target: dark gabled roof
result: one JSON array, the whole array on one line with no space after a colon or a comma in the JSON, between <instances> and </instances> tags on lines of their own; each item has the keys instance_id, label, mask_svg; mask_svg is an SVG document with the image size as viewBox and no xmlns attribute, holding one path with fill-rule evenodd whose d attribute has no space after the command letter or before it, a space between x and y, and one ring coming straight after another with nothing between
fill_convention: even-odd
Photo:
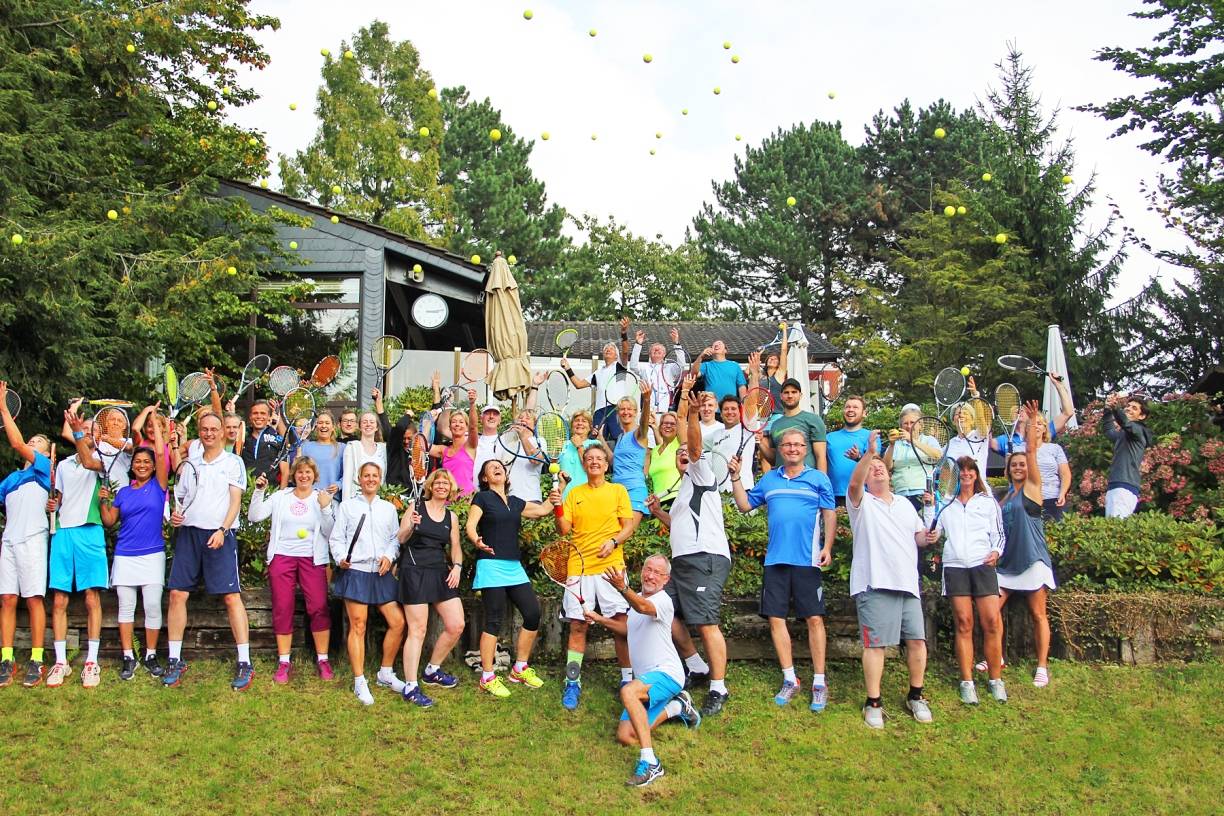
<instances>
[{"instance_id":1,"label":"dark gabled roof","mask_svg":"<svg viewBox=\"0 0 1224 816\"><path fill-rule=\"evenodd\" d=\"M658 341L670 345L669 332L672 327L679 329L682 346L691 357L720 338L726 343L729 359L744 362L749 354L774 341L778 334L778 325L772 322L725 322L691 321L661 322L639 321L630 326L630 340L638 328L646 332L648 344ZM614 321L527 321L528 350L531 355L547 357L560 355L554 341L557 333L566 328L576 329L580 336L568 355L572 358L582 358L600 355L605 342L619 341L619 324ZM809 345L809 357L816 360L835 361L842 353L822 337L804 329Z\"/></svg>"}]
</instances>

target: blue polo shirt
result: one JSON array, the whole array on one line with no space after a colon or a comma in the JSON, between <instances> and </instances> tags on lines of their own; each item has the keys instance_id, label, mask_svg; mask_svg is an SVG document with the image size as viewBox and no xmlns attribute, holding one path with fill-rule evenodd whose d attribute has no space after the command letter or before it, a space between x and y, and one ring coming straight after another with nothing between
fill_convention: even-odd
<instances>
[{"instance_id":1,"label":"blue polo shirt","mask_svg":"<svg viewBox=\"0 0 1224 816\"><path fill-rule=\"evenodd\" d=\"M746 386L746 381L743 371L736 362L728 360L711 360L701 363L700 372L705 379L706 390L714 393L716 398L720 403L724 396L728 395L739 398L739 386Z\"/></svg>"},{"instance_id":2,"label":"blue polo shirt","mask_svg":"<svg viewBox=\"0 0 1224 816\"><path fill-rule=\"evenodd\" d=\"M848 458L845 453L856 446L861 454L866 451L871 431L863 427L852 431L845 428L826 434L828 474L835 496L842 497L846 495L850 478L859 460Z\"/></svg>"},{"instance_id":3,"label":"blue polo shirt","mask_svg":"<svg viewBox=\"0 0 1224 816\"><path fill-rule=\"evenodd\" d=\"M11 473L0 483L0 502L6 500L9 494L14 492L29 482L35 482L45 490L50 490L50 461L48 457L40 452L34 451L34 461L31 466L22 468Z\"/></svg>"},{"instance_id":4,"label":"blue polo shirt","mask_svg":"<svg viewBox=\"0 0 1224 816\"><path fill-rule=\"evenodd\" d=\"M806 466L795 478L787 478L782 467L770 470L747 493L748 500L753 508L766 504L768 512L768 543L765 565L816 566L816 557L823 545L819 538L821 532L820 513L821 509L834 509L835 503L831 484L827 476L821 471Z\"/></svg>"}]
</instances>

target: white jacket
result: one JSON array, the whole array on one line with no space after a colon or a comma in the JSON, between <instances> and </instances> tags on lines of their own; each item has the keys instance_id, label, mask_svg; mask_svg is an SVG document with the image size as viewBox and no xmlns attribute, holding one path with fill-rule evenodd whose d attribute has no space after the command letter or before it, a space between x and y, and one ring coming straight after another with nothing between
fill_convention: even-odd
<instances>
[{"instance_id":1,"label":"white jacket","mask_svg":"<svg viewBox=\"0 0 1224 816\"><path fill-rule=\"evenodd\" d=\"M387 478L387 451L385 442L376 442L374 455L367 455L360 440L352 440L345 445L343 453L341 495L344 501L348 501L361 495L361 488L358 480L360 467L371 460L379 464L381 471L381 481L386 484Z\"/></svg>"},{"instance_id":2,"label":"white jacket","mask_svg":"<svg viewBox=\"0 0 1224 816\"><path fill-rule=\"evenodd\" d=\"M1004 536L1000 506L991 495L976 492L966 504L956 498L939 514L936 529L946 536L942 554L943 566L970 568L983 564L991 552L1002 554L1004 547Z\"/></svg>"},{"instance_id":3,"label":"white jacket","mask_svg":"<svg viewBox=\"0 0 1224 816\"><path fill-rule=\"evenodd\" d=\"M282 515L288 502L294 499L292 488L284 488L265 498L265 490L255 490L252 496L248 513L248 521L257 522L271 518L270 534L266 556L266 560L270 562L274 554L274 546ZM313 540L313 563L317 565L325 565L329 564L328 551L328 538L332 532L337 502L333 500L326 508L321 508L316 502L312 506L312 512L315 529Z\"/></svg>"},{"instance_id":4,"label":"white jacket","mask_svg":"<svg viewBox=\"0 0 1224 816\"><path fill-rule=\"evenodd\" d=\"M377 572L379 558L386 557L393 563L398 559L399 543L397 536L399 528L399 518L394 506L390 502L377 497L368 503L362 495L340 503L329 541L331 554L334 561L339 563L347 558L350 545L353 545L351 568L367 572ZM354 545L353 537L362 518L366 520Z\"/></svg>"}]
</instances>

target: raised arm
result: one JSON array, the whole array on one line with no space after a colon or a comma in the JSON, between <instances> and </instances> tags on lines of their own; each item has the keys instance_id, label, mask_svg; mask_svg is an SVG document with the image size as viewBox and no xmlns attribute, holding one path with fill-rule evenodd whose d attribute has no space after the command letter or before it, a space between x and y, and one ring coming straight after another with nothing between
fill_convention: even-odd
<instances>
[{"instance_id":1,"label":"raised arm","mask_svg":"<svg viewBox=\"0 0 1224 816\"><path fill-rule=\"evenodd\" d=\"M0 417L3 421L4 430L9 444L22 459L32 463L35 457L35 453L22 437L21 433L10 412L7 403L8 386L6 382L0 380Z\"/></svg>"},{"instance_id":2,"label":"raised arm","mask_svg":"<svg viewBox=\"0 0 1224 816\"><path fill-rule=\"evenodd\" d=\"M1059 397L1060 413L1053 419L1055 436L1061 435L1074 415L1073 401L1069 390L1064 379L1053 374L1048 375Z\"/></svg>"},{"instance_id":3,"label":"raised arm","mask_svg":"<svg viewBox=\"0 0 1224 816\"><path fill-rule=\"evenodd\" d=\"M160 486L163 490L167 489L169 476L165 453L165 440L162 435L161 425L158 421L157 406L150 406L150 415L153 419L153 442L155 465L155 476Z\"/></svg>"},{"instance_id":4,"label":"raised arm","mask_svg":"<svg viewBox=\"0 0 1224 816\"><path fill-rule=\"evenodd\" d=\"M682 392L678 415L685 423L686 445L688 449L690 461L700 457L703 446L703 441L699 415L697 411L692 409L691 400L691 390L695 383L696 377L690 373L685 376L682 386Z\"/></svg>"},{"instance_id":5,"label":"raised arm","mask_svg":"<svg viewBox=\"0 0 1224 816\"><path fill-rule=\"evenodd\" d=\"M748 389L754 389L760 386L761 352L751 352L748 357Z\"/></svg>"},{"instance_id":6,"label":"raised arm","mask_svg":"<svg viewBox=\"0 0 1224 816\"><path fill-rule=\"evenodd\" d=\"M641 417L635 433L639 443L644 447L648 447L649 434L651 425L652 389L648 382L642 380L640 390L640 407Z\"/></svg>"},{"instance_id":7,"label":"raised arm","mask_svg":"<svg viewBox=\"0 0 1224 816\"><path fill-rule=\"evenodd\" d=\"M217 385L214 368L205 368L204 371L205 378L209 385L210 391L210 405L214 413L220 418L224 417L223 407L220 394Z\"/></svg>"},{"instance_id":8,"label":"raised arm","mask_svg":"<svg viewBox=\"0 0 1224 816\"><path fill-rule=\"evenodd\" d=\"M69 409L65 414L65 425L69 428L70 436L76 448L79 463L86 469L102 472L103 468L101 461L97 458L84 432L84 419Z\"/></svg>"},{"instance_id":9,"label":"raised arm","mask_svg":"<svg viewBox=\"0 0 1224 816\"><path fill-rule=\"evenodd\" d=\"M620 350L620 359L628 369L628 364L630 348L628 335L629 319L626 315L620 318L620 333L621 337Z\"/></svg>"},{"instance_id":10,"label":"raised arm","mask_svg":"<svg viewBox=\"0 0 1224 816\"><path fill-rule=\"evenodd\" d=\"M569 362L567 356L562 356L560 363L561 367L567 378L571 384L575 389L583 389L591 387L591 381L576 375Z\"/></svg>"},{"instance_id":11,"label":"raised arm","mask_svg":"<svg viewBox=\"0 0 1224 816\"><path fill-rule=\"evenodd\" d=\"M786 322L782 321L779 325L781 336L781 343L779 365L779 372L775 374L775 379L783 383L788 376L788 354L789 350L788 339L788 327ZM779 378L778 373L782 374Z\"/></svg>"},{"instance_id":12,"label":"raised arm","mask_svg":"<svg viewBox=\"0 0 1224 816\"><path fill-rule=\"evenodd\" d=\"M1045 420L1037 400L1027 402L1027 417L1024 435L1028 461L1026 487L1034 488L1037 496L1040 497L1042 480L1040 470L1037 465L1037 452L1042 443L1042 431Z\"/></svg>"},{"instance_id":13,"label":"raised arm","mask_svg":"<svg viewBox=\"0 0 1224 816\"><path fill-rule=\"evenodd\" d=\"M847 490L847 502L858 507L862 500L866 478L871 462L877 457L879 434L878 430L872 430L869 435L867 450L863 453L852 472Z\"/></svg>"},{"instance_id":14,"label":"raised arm","mask_svg":"<svg viewBox=\"0 0 1224 816\"><path fill-rule=\"evenodd\" d=\"M685 351L681 343L679 331L673 327L668 333L673 345L673 350L676 361L683 369L688 367Z\"/></svg>"}]
</instances>

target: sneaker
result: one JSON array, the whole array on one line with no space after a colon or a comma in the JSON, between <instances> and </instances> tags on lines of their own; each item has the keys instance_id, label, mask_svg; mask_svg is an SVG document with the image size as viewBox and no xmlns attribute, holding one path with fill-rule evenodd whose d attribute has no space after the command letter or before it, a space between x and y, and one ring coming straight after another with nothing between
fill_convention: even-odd
<instances>
[{"instance_id":1,"label":"sneaker","mask_svg":"<svg viewBox=\"0 0 1224 816\"><path fill-rule=\"evenodd\" d=\"M359 685L354 685L354 693L357 698L363 705L368 706L374 705L375 701L367 683L362 683Z\"/></svg>"},{"instance_id":2,"label":"sneaker","mask_svg":"<svg viewBox=\"0 0 1224 816\"><path fill-rule=\"evenodd\" d=\"M811 690L812 692L812 697L810 705L810 710L815 713L823 712L826 707L828 700L828 690L826 685L822 685L818 686L814 685Z\"/></svg>"},{"instance_id":3,"label":"sneaker","mask_svg":"<svg viewBox=\"0 0 1224 816\"><path fill-rule=\"evenodd\" d=\"M709 672L691 672L686 675L684 687L685 690L700 687L708 687L710 676Z\"/></svg>"},{"instance_id":4,"label":"sneaker","mask_svg":"<svg viewBox=\"0 0 1224 816\"><path fill-rule=\"evenodd\" d=\"M700 711L702 717L709 717L717 715L722 712L724 706L729 697L729 693L722 693L712 690L708 692Z\"/></svg>"},{"instance_id":5,"label":"sneaker","mask_svg":"<svg viewBox=\"0 0 1224 816\"><path fill-rule=\"evenodd\" d=\"M626 782L627 786L644 787L650 784L657 779L666 774L660 761L652 765L644 760L639 760L636 766L634 773Z\"/></svg>"},{"instance_id":6,"label":"sneaker","mask_svg":"<svg viewBox=\"0 0 1224 816\"><path fill-rule=\"evenodd\" d=\"M784 706L788 704L798 691L799 686L798 682L794 682L784 681L774 698L774 702L780 706Z\"/></svg>"},{"instance_id":7,"label":"sneaker","mask_svg":"<svg viewBox=\"0 0 1224 816\"><path fill-rule=\"evenodd\" d=\"M912 715L915 720L920 723L931 723L933 719L929 704L925 698L913 699L907 698L905 701L905 707Z\"/></svg>"},{"instance_id":8,"label":"sneaker","mask_svg":"<svg viewBox=\"0 0 1224 816\"><path fill-rule=\"evenodd\" d=\"M12 660L4 660L0 662L0 687L4 687L8 686L13 682L14 670L14 665Z\"/></svg>"},{"instance_id":9,"label":"sneaker","mask_svg":"<svg viewBox=\"0 0 1224 816\"><path fill-rule=\"evenodd\" d=\"M544 681L538 675L532 666L526 666L521 672L517 672L512 668L508 675L508 680L513 683L520 683L534 689L542 686Z\"/></svg>"},{"instance_id":10,"label":"sneaker","mask_svg":"<svg viewBox=\"0 0 1224 816\"><path fill-rule=\"evenodd\" d=\"M1034 674L1033 685L1038 688L1044 688L1049 684L1050 680L1048 670L1046 667L1038 667Z\"/></svg>"},{"instance_id":11,"label":"sneaker","mask_svg":"<svg viewBox=\"0 0 1224 816\"><path fill-rule=\"evenodd\" d=\"M147 654L141 662L150 675L156 678L162 677L165 671L161 665L156 654Z\"/></svg>"},{"instance_id":12,"label":"sneaker","mask_svg":"<svg viewBox=\"0 0 1224 816\"><path fill-rule=\"evenodd\" d=\"M284 685L289 683L292 675L292 667L290 662L282 661L278 661L278 665L273 678L274 683Z\"/></svg>"},{"instance_id":13,"label":"sneaker","mask_svg":"<svg viewBox=\"0 0 1224 816\"><path fill-rule=\"evenodd\" d=\"M1005 685L1003 679L997 680L988 680L988 685L989 691L993 698L998 702L1003 703L1007 702L1007 695Z\"/></svg>"},{"instance_id":14,"label":"sneaker","mask_svg":"<svg viewBox=\"0 0 1224 816\"><path fill-rule=\"evenodd\" d=\"M401 695L404 701L415 705L422 708L430 708L435 702L424 693L419 685L409 690L405 687L405 691Z\"/></svg>"},{"instance_id":15,"label":"sneaker","mask_svg":"<svg viewBox=\"0 0 1224 816\"><path fill-rule=\"evenodd\" d=\"M884 729L885 714L882 706L873 706L868 704L863 706L863 716L865 724L872 729Z\"/></svg>"},{"instance_id":16,"label":"sneaker","mask_svg":"<svg viewBox=\"0 0 1224 816\"><path fill-rule=\"evenodd\" d=\"M83 668L81 676L82 680L82 686L85 688L94 688L98 686L100 682L100 668L96 662L86 662Z\"/></svg>"},{"instance_id":17,"label":"sneaker","mask_svg":"<svg viewBox=\"0 0 1224 816\"><path fill-rule=\"evenodd\" d=\"M134 676L138 667L138 664L134 656L130 657L125 656L122 659L121 667L119 673L119 678L124 681L131 680Z\"/></svg>"},{"instance_id":18,"label":"sneaker","mask_svg":"<svg viewBox=\"0 0 1224 816\"><path fill-rule=\"evenodd\" d=\"M444 688L453 688L459 684L457 678L447 673L440 668L433 672L427 672L422 675L422 682L429 685L438 686Z\"/></svg>"},{"instance_id":19,"label":"sneaker","mask_svg":"<svg viewBox=\"0 0 1224 816\"><path fill-rule=\"evenodd\" d=\"M507 698L511 696L511 692L505 685L499 677L495 674L489 681L479 680L479 688L489 693L496 698Z\"/></svg>"},{"instance_id":20,"label":"sneaker","mask_svg":"<svg viewBox=\"0 0 1224 816\"><path fill-rule=\"evenodd\" d=\"M316 673L320 680L327 681L332 681L336 678L334 671L328 659L316 661Z\"/></svg>"},{"instance_id":21,"label":"sneaker","mask_svg":"<svg viewBox=\"0 0 1224 816\"><path fill-rule=\"evenodd\" d=\"M38 686L43 680L45 671L43 663L31 660L27 663L24 678L22 684L25 688L32 688Z\"/></svg>"},{"instance_id":22,"label":"sneaker","mask_svg":"<svg viewBox=\"0 0 1224 816\"><path fill-rule=\"evenodd\" d=\"M243 661L236 664L235 676L231 682L231 688L236 691L243 691L251 686L255 672L251 663Z\"/></svg>"},{"instance_id":23,"label":"sneaker","mask_svg":"<svg viewBox=\"0 0 1224 816\"><path fill-rule=\"evenodd\" d=\"M188 669L188 665L181 659L171 658L168 662L167 666L163 673L161 678L164 686L169 687L176 687L180 685L183 677Z\"/></svg>"},{"instance_id":24,"label":"sneaker","mask_svg":"<svg viewBox=\"0 0 1224 816\"><path fill-rule=\"evenodd\" d=\"M72 674L72 669L69 664L56 662L49 671L46 678L46 686L50 688L58 687L62 685L67 677Z\"/></svg>"},{"instance_id":25,"label":"sneaker","mask_svg":"<svg viewBox=\"0 0 1224 816\"><path fill-rule=\"evenodd\" d=\"M403 694L405 687L405 683L392 672L384 672L380 670L377 675L376 680L376 685L380 687L389 688L394 692L398 694Z\"/></svg>"},{"instance_id":26,"label":"sneaker","mask_svg":"<svg viewBox=\"0 0 1224 816\"><path fill-rule=\"evenodd\" d=\"M971 681L961 681L959 685L960 699L963 704L972 705L977 705L979 702L975 684Z\"/></svg>"},{"instance_id":27,"label":"sneaker","mask_svg":"<svg viewBox=\"0 0 1224 816\"><path fill-rule=\"evenodd\" d=\"M976 663L974 667L975 671L982 673L986 673L989 667L987 660L983 660ZM1001 663L1001 668L1006 668L1006 662Z\"/></svg>"},{"instance_id":28,"label":"sneaker","mask_svg":"<svg viewBox=\"0 0 1224 816\"><path fill-rule=\"evenodd\" d=\"M563 690L562 703L563 707L571 711L576 709L579 704L581 693L581 687L579 683L568 679Z\"/></svg>"},{"instance_id":29,"label":"sneaker","mask_svg":"<svg viewBox=\"0 0 1224 816\"><path fill-rule=\"evenodd\" d=\"M701 713L695 707L691 697L687 691L682 691L674 698L679 701L682 707L678 717L688 728L694 729L700 726L702 717Z\"/></svg>"}]
</instances>

